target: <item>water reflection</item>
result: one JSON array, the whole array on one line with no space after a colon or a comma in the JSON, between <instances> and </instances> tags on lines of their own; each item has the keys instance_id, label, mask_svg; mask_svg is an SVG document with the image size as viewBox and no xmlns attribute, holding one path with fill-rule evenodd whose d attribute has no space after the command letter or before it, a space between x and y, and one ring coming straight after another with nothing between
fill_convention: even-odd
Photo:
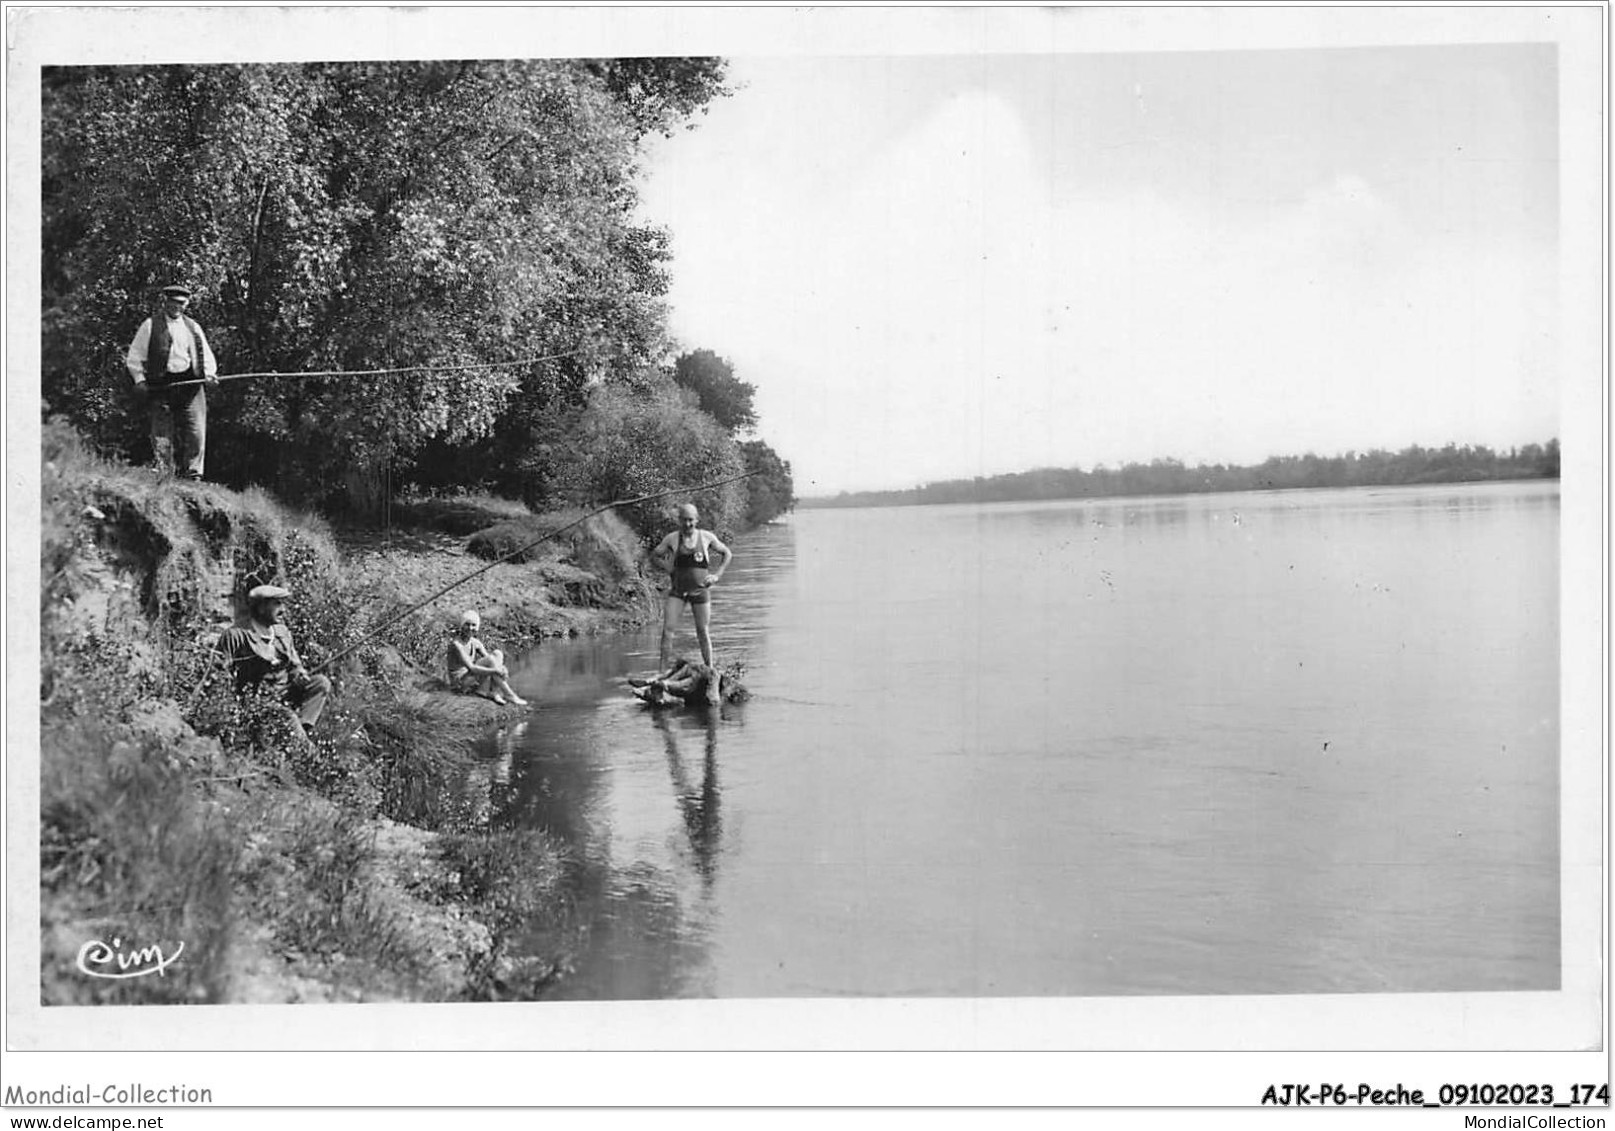
<instances>
[{"instance_id":1,"label":"water reflection","mask_svg":"<svg viewBox=\"0 0 1615 1131\"><path fill-rule=\"evenodd\" d=\"M516 792L512 782L512 771L515 755L528 729L529 721L522 721L498 726L484 751L484 756L467 769L458 785L459 801L452 826L461 829L485 829L499 825L503 813L507 811Z\"/></svg>"},{"instance_id":2,"label":"water reflection","mask_svg":"<svg viewBox=\"0 0 1615 1131\"><path fill-rule=\"evenodd\" d=\"M609 698L601 700L572 733L567 751L526 751L530 789L542 780L548 788L542 799L529 794L521 820L562 838L568 850L567 892L576 922L585 925L585 945L573 957L573 972L543 995L552 1000L636 1000L711 995L714 972L709 949L717 903L713 895L722 843L718 732L723 723L718 711L653 712ZM537 933L527 944L537 951L555 940Z\"/></svg>"},{"instance_id":3,"label":"water reflection","mask_svg":"<svg viewBox=\"0 0 1615 1131\"><path fill-rule=\"evenodd\" d=\"M548 958L564 952L573 972L544 991L545 999L648 999L713 994L716 975L710 951L719 902L716 893L725 841L720 764L720 731L742 725L739 707L653 712L627 697L624 677L655 662L657 627L640 633L544 643L513 663L513 682L539 704L531 721L491 736L484 748L488 781L508 784L492 794L493 820L503 827L540 829L564 845L569 927L533 923L512 950ZM790 578L795 549L794 531L784 523L746 537L725 579L713 624L720 661L746 659L763 646L776 588Z\"/></svg>"},{"instance_id":4,"label":"water reflection","mask_svg":"<svg viewBox=\"0 0 1615 1131\"><path fill-rule=\"evenodd\" d=\"M564 846L566 923L534 923L511 944L514 953L567 961L573 972L544 991L545 999L644 999L711 995L714 976L710 947L724 830L720 777L720 731L738 720L738 711L691 710L651 711L624 695L621 673L634 665L638 638L545 645L544 654L523 660L528 675L542 674L553 696L536 717L491 734L484 745L479 802L497 827L539 829Z\"/></svg>"},{"instance_id":5,"label":"water reflection","mask_svg":"<svg viewBox=\"0 0 1615 1131\"><path fill-rule=\"evenodd\" d=\"M526 719L510 725L500 726L496 732L495 743L496 757L490 769L490 777L494 784L508 788L511 783L511 770L515 752L525 737L529 724Z\"/></svg>"},{"instance_id":6,"label":"water reflection","mask_svg":"<svg viewBox=\"0 0 1615 1131\"><path fill-rule=\"evenodd\" d=\"M1262 493L929 511L811 512L800 517L800 569L768 615L770 678L830 709L758 699L746 735L726 735L724 793L729 828L717 890L720 985L727 996L883 993L1262 992L1552 985L1556 947L1533 924L1555 922L1553 734L1537 725L1553 708L1553 592L1554 484L1417 491ZM1507 929L1474 943L1461 914L1429 911L1431 890L1488 901L1481 864L1510 874L1508 900L1490 904ZM989 578L994 603L958 601ZM835 546L866 550L852 563Z\"/></svg>"},{"instance_id":7,"label":"water reflection","mask_svg":"<svg viewBox=\"0 0 1615 1131\"><path fill-rule=\"evenodd\" d=\"M654 663L657 633L548 643L515 665L516 686L541 704L525 734L508 733L486 751L494 820L556 836L568 850L567 892L582 941L533 926L529 953L570 946L575 969L544 996L577 1000L718 996L1287 992L1543 988L1557 983L1556 485L1288 492L950 508L809 512L742 541L720 592L713 626L720 659L746 659L753 700L744 710L651 712L628 698L622 678ZM1488 908L1488 931L1474 931L1474 906Z\"/></svg>"},{"instance_id":8,"label":"water reflection","mask_svg":"<svg viewBox=\"0 0 1615 1131\"><path fill-rule=\"evenodd\" d=\"M1437 517L1470 517L1481 512L1556 509L1559 505L1558 481L1533 480L1466 484L1389 486L1369 488L1322 488L1210 493L1167 496L1128 496L996 504L985 509L968 505L912 509L932 512L931 519L937 526L988 528L1005 531L1090 528L1095 532L1110 528L1150 528L1157 531L1197 519L1202 523L1242 525L1246 520L1317 524L1343 519L1382 519L1410 513L1415 520ZM890 524L893 511L873 512Z\"/></svg>"},{"instance_id":9,"label":"water reflection","mask_svg":"<svg viewBox=\"0 0 1615 1131\"><path fill-rule=\"evenodd\" d=\"M664 740L669 771L697 871L705 889L710 890L714 878L722 831L717 756L718 717L715 711L699 712L699 722L694 726L676 726L665 711L657 714L656 725ZM692 786L677 731L690 731L698 728L703 734L703 755L699 783Z\"/></svg>"}]
</instances>

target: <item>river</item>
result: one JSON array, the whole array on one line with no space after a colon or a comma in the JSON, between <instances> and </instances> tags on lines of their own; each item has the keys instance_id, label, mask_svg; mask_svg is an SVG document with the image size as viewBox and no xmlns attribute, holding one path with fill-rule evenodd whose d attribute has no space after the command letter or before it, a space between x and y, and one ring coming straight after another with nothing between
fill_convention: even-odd
<instances>
[{"instance_id":1,"label":"river","mask_svg":"<svg viewBox=\"0 0 1615 1131\"><path fill-rule=\"evenodd\" d=\"M489 740L484 757L507 785L492 822L554 834L572 854L572 896L586 939L550 997L584 999L1324 993L1549 989L1559 986L1558 483L1536 482L800 512L736 543L737 561L715 593L714 632L721 658L745 657L752 700L717 711L653 713L628 697L623 677L655 667L657 634L543 643L512 670L516 688L539 706L526 726ZM695 651L687 621L680 650Z\"/></svg>"}]
</instances>

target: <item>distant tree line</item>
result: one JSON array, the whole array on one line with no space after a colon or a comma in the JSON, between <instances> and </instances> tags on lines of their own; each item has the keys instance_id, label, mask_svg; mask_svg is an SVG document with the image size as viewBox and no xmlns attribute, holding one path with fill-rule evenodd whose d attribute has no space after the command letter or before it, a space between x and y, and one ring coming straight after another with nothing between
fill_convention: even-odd
<instances>
[{"instance_id":1,"label":"distant tree line","mask_svg":"<svg viewBox=\"0 0 1615 1131\"><path fill-rule=\"evenodd\" d=\"M1541 444L1534 443L1502 452L1483 446L1449 444L1441 448L1409 447L1395 453L1379 449L1333 456L1276 456L1252 467L1220 464L1189 467L1174 459L1158 459L1147 463L1129 463L1117 469L1047 468L996 476L943 481L905 490L845 492L833 497L800 500L803 508L912 505L1223 492L1257 490L1425 484L1558 477L1561 469L1557 439Z\"/></svg>"},{"instance_id":2,"label":"distant tree line","mask_svg":"<svg viewBox=\"0 0 1615 1131\"><path fill-rule=\"evenodd\" d=\"M103 452L138 461L150 445L121 357L163 284L183 280L198 290L191 312L206 329L224 374L268 371L293 376L225 383L210 397L209 478L236 487L258 483L293 503L373 514L402 491L491 490L535 504L616 498L739 473L758 457L737 438L756 427L747 386L711 350L675 357L664 304L673 259L666 232L637 219L637 180L650 138L690 127L711 101L729 94L726 60L711 57L48 68L42 78L43 396L45 413L66 417ZM776 483L754 500L748 482L698 504L714 523L732 528L791 496ZM489 365L496 367L391 372L370 377L299 379L297 373Z\"/></svg>"}]
</instances>

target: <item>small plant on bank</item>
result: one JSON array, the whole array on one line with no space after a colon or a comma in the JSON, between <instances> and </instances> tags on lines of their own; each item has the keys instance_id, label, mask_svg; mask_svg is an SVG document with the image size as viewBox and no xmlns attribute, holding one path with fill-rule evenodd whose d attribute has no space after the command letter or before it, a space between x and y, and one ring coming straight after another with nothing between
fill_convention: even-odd
<instances>
[{"instance_id":1,"label":"small plant on bank","mask_svg":"<svg viewBox=\"0 0 1615 1131\"><path fill-rule=\"evenodd\" d=\"M366 880L374 858L373 834L355 816L340 809L307 807L297 811L280 848L298 880L296 890L283 892L289 900L278 922L277 933L292 954L326 963L349 963L358 960L375 967L399 969L407 974L420 964L422 957L411 947L404 927L376 897Z\"/></svg>"},{"instance_id":2,"label":"small plant on bank","mask_svg":"<svg viewBox=\"0 0 1615 1131\"><path fill-rule=\"evenodd\" d=\"M454 786L472 767L475 731L443 717L440 706L435 709L415 699L397 698L358 705L357 712L373 742L372 755L381 812L392 818L427 830L454 826L459 816Z\"/></svg>"},{"instance_id":3,"label":"small plant on bank","mask_svg":"<svg viewBox=\"0 0 1615 1131\"><path fill-rule=\"evenodd\" d=\"M559 846L541 831L502 829L446 834L440 838L438 850L445 869L457 879L460 897L469 901L477 917L491 927L493 946L473 964L466 995L473 1000L531 1000L570 970L570 960L565 956L579 947L581 929L571 914L571 901L566 892L566 858ZM512 940L536 935L545 939L551 954L540 955L513 953Z\"/></svg>"}]
</instances>

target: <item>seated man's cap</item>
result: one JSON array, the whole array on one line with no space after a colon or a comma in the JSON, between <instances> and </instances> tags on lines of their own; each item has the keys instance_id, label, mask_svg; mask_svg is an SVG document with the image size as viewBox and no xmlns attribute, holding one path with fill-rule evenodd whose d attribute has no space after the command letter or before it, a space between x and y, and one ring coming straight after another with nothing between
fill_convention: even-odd
<instances>
[{"instance_id":1,"label":"seated man's cap","mask_svg":"<svg viewBox=\"0 0 1615 1131\"><path fill-rule=\"evenodd\" d=\"M461 624L480 625L480 615L474 610L467 610L461 617Z\"/></svg>"},{"instance_id":2,"label":"seated man's cap","mask_svg":"<svg viewBox=\"0 0 1615 1131\"><path fill-rule=\"evenodd\" d=\"M251 589L247 595L249 601L256 601L274 599L284 599L289 598L290 594L288 590L279 586L271 585L260 585Z\"/></svg>"},{"instance_id":3,"label":"seated man's cap","mask_svg":"<svg viewBox=\"0 0 1615 1131\"><path fill-rule=\"evenodd\" d=\"M166 296L191 297L192 292L188 286L182 284L172 284L162 288L162 293Z\"/></svg>"}]
</instances>

